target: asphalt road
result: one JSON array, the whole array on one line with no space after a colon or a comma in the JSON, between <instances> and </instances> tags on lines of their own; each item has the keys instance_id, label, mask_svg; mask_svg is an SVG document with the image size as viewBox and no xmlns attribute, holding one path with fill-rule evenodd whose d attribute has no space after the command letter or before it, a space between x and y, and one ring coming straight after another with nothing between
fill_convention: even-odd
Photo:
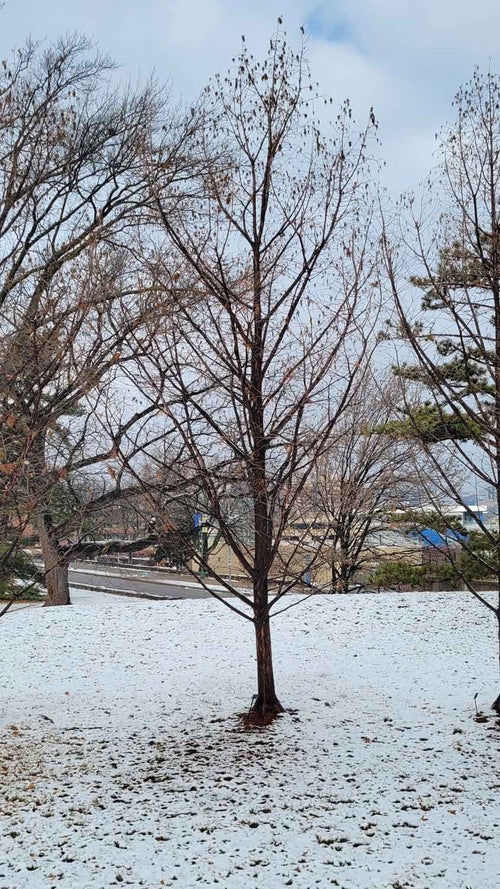
<instances>
[{"instance_id":1,"label":"asphalt road","mask_svg":"<svg viewBox=\"0 0 500 889\"><path fill-rule=\"evenodd\" d=\"M199 584L195 581L176 580L143 570L133 571L128 572L121 568L119 573L111 569L94 568L89 566L88 568L70 568L69 573L70 586L75 585L88 588L96 588L154 598L206 598L211 595ZM210 583L219 595L226 596L231 595L217 585Z\"/></svg>"}]
</instances>

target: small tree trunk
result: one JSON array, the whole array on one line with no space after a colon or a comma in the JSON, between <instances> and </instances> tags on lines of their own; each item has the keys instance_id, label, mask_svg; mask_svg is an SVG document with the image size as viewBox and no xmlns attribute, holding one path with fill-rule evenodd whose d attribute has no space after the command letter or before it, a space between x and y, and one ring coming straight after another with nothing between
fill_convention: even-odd
<instances>
[{"instance_id":1,"label":"small tree trunk","mask_svg":"<svg viewBox=\"0 0 500 889\"><path fill-rule=\"evenodd\" d=\"M340 569L338 573L338 581L337 592L344 594L349 593L350 559L347 544L342 540L340 550Z\"/></svg>"},{"instance_id":2,"label":"small tree trunk","mask_svg":"<svg viewBox=\"0 0 500 889\"><path fill-rule=\"evenodd\" d=\"M257 696L252 707L252 711L261 715L275 715L285 711L276 695L274 681L271 638L269 614L262 618L255 618L256 649L257 661L257 671L258 691Z\"/></svg>"},{"instance_id":3,"label":"small tree trunk","mask_svg":"<svg viewBox=\"0 0 500 889\"><path fill-rule=\"evenodd\" d=\"M500 670L500 607L496 612L498 633L498 644L499 666ZM500 693L496 699L491 706L491 709L494 710L500 717Z\"/></svg>"},{"instance_id":4,"label":"small tree trunk","mask_svg":"<svg viewBox=\"0 0 500 889\"><path fill-rule=\"evenodd\" d=\"M349 593L349 569L347 565L342 564L339 580L338 592L345 594Z\"/></svg>"},{"instance_id":5,"label":"small tree trunk","mask_svg":"<svg viewBox=\"0 0 500 889\"><path fill-rule=\"evenodd\" d=\"M45 571L45 580L47 588L47 598L45 602L45 606L70 605L68 570L69 566L62 556L55 540L53 540L46 526L43 516L38 518L38 531Z\"/></svg>"},{"instance_id":6,"label":"small tree trunk","mask_svg":"<svg viewBox=\"0 0 500 889\"><path fill-rule=\"evenodd\" d=\"M349 582L348 569L345 569L342 562L339 570L336 565L332 565L332 571L331 592L337 594L349 593Z\"/></svg>"}]
</instances>

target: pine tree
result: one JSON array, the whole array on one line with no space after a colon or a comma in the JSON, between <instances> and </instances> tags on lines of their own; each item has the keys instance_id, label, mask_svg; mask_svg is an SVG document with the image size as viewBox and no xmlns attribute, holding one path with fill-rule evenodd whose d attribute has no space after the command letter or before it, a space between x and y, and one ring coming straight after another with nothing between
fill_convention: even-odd
<instances>
[{"instance_id":1,"label":"pine tree","mask_svg":"<svg viewBox=\"0 0 500 889\"><path fill-rule=\"evenodd\" d=\"M400 279L395 250L390 247L387 230L383 239L388 272L399 316L399 331L409 347L413 360L399 364L395 371L417 389L426 391L427 402L413 402L409 396L403 417L391 425L394 434L419 439L433 466L433 483L438 495L436 516L444 514L443 497L465 509L485 545L477 548L469 535L462 540L468 560L458 560L456 570L472 594L496 616L500 644L500 599L495 603L479 591L472 578L486 574L495 577L500 587L500 539L497 527L486 524L481 514L470 509L463 494L464 482L481 492L493 491L497 515L500 511L500 79L489 73L484 75L476 71L471 81L459 91L455 100L456 122L444 132L441 141L441 163L427 203L417 212L413 198L407 201L413 235L411 247L420 264L422 274L410 277L410 284L421 293L421 307L417 318ZM433 228L428 224L439 208L438 224ZM500 695L492 706L500 713ZM466 563L467 571L459 570Z\"/></svg>"}]
</instances>

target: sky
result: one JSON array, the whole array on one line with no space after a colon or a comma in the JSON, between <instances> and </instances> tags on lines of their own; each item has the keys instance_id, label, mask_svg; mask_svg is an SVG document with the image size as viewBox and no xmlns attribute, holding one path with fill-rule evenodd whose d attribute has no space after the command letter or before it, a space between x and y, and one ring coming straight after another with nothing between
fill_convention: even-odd
<instances>
[{"instance_id":1,"label":"sky","mask_svg":"<svg viewBox=\"0 0 500 889\"><path fill-rule=\"evenodd\" d=\"M386 163L381 178L393 194L417 186L435 162L436 132L454 116L450 104L459 85L470 78L476 65L500 73L500 0L343 0L162 0L9 0L5 0L0 13L0 52L3 59L29 37L50 40L64 33L79 31L91 37L119 64L124 78L136 81L154 69L159 79L169 82L173 96L191 101L215 72L226 70L239 49L243 34L253 55L263 55L280 15L291 43L300 41L300 26L304 26L312 75L320 84L321 92L333 97L335 105L350 97L357 121L364 122L372 105L380 125L379 159Z\"/></svg>"}]
</instances>

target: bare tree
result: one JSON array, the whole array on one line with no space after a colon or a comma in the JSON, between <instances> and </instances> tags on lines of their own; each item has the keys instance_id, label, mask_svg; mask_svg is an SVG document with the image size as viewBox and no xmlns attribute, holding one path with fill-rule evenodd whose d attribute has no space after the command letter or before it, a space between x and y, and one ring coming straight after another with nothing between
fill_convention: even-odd
<instances>
[{"instance_id":1,"label":"bare tree","mask_svg":"<svg viewBox=\"0 0 500 889\"><path fill-rule=\"evenodd\" d=\"M423 291L420 313L412 310L408 290L402 282L401 259L389 243L389 232L384 235L386 262L399 317L400 331L409 347L410 357L405 364L400 358L398 374L428 391L428 403L417 408L409 400L400 423L393 427L395 433L415 437L423 444L432 467L435 485L432 503L441 531L451 504L461 506L485 544L478 547L475 535L462 534L459 541L468 558L455 560L455 570L472 594L496 618L500 641L500 600L493 602L474 581L473 564L477 567L476 577L493 576L500 583L500 541L498 524L489 524L482 513L472 509L463 491L494 491L498 515L500 508L500 258L500 81L493 75L476 72L471 82L459 91L455 100L456 122L444 131L441 142L441 163L432 190L419 208L411 198L406 202L411 218L410 233L402 238L412 250L412 286ZM500 713L500 696L492 706ZM457 472L466 483L457 485Z\"/></svg>"},{"instance_id":2,"label":"bare tree","mask_svg":"<svg viewBox=\"0 0 500 889\"><path fill-rule=\"evenodd\" d=\"M283 709L275 691L270 630L271 611L302 575L280 566L278 553L296 501L349 403L358 371L371 346L372 309L380 296L370 240L371 201L367 182L366 147L375 119L357 134L346 102L326 137L317 122L315 108L319 100L309 79L303 49L293 52L277 32L263 61L255 62L244 46L227 78L217 77L204 94L205 119L194 140L202 174L186 188L153 188L157 212L166 236L165 251L176 251L181 267L165 281L165 287L190 291L197 299L165 319L165 337L141 368L142 379L153 388L158 377L164 380L171 400L165 409L192 458L203 494L201 506L233 552L243 574L251 579L252 596L219 575L207 561L202 567L233 595L224 604L254 624L257 656L257 693L252 707L255 714L276 714ZM231 500L247 502L248 519L243 529L228 506Z\"/></svg>"},{"instance_id":3,"label":"bare tree","mask_svg":"<svg viewBox=\"0 0 500 889\"><path fill-rule=\"evenodd\" d=\"M147 489L165 492L165 486L139 477L148 447L166 433L151 428L148 422L156 410L156 405L137 406L135 410L128 404L125 413L111 406L116 395L109 381L80 403L81 413L73 418L63 418L44 435L40 434L31 454L28 484L36 504L37 529L45 566L48 605L69 604L68 568L71 561L81 558L94 558L105 553L132 553L157 542L162 529L149 527L147 519ZM103 518L111 507L124 502L142 516L141 532L128 539L119 534L113 539L103 539L101 532ZM153 502L149 506L149 518L153 513ZM127 466L135 466L134 472Z\"/></svg>"},{"instance_id":4,"label":"bare tree","mask_svg":"<svg viewBox=\"0 0 500 889\"><path fill-rule=\"evenodd\" d=\"M134 354L138 351L137 336L148 305L141 288L133 287L124 270L118 249L111 255L107 247L100 245L85 253L58 274L46 288L35 314L22 314L17 325L3 338L3 366L9 370L4 396L9 409L6 425L17 448L11 463L3 465L3 473L8 482L15 476L15 504L18 515L18 526L30 519L36 526L45 564L49 604L67 604L69 600L67 581L67 564L61 564L56 531L51 518L51 499L68 481L71 473L92 468L113 456L133 422L118 423L103 445L92 426L96 400L100 408L110 403L118 367L131 358L126 337L134 330ZM12 495L4 504L4 514L12 515Z\"/></svg>"},{"instance_id":5,"label":"bare tree","mask_svg":"<svg viewBox=\"0 0 500 889\"><path fill-rule=\"evenodd\" d=\"M53 464L49 438L65 433L66 418L87 407L86 397L95 390L104 398L117 367L141 348L141 326L157 297L134 265L134 241L148 196L145 157L150 154L164 106L164 95L151 83L140 91L112 91L109 84L110 61L93 53L88 41L77 37L61 40L46 50L30 42L15 56L12 65L4 63L0 79L0 388L4 448L0 460L2 523L10 528L11 552L28 520L36 521L47 572L50 605L68 603L67 566L61 565L55 530L50 518L51 489L76 466ZM81 468L99 462L86 451ZM118 426L116 436L118 443L123 430ZM110 452L119 445L108 442Z\"/></svg>"},{"instance_id":6,"label":"bare tree","mask_svg":"<svg viewBox=\"0 0 500 889\"><path fill-rule=\"evenodd\" d=\"M324 567L330 567L330 591L345 593L351 588L357 575L367 564L383 557L383 547L376 541L381 537L389 538L392 516L397 509L403 509L418 487L418 478L415 469L415 444L395 442L392 436L384 433L384 426L398 415L398 405L402 402L399 382L380 372L377 377L369 366L358 381L355 394L336 429L335 437L315 467L302 503L302 526L309 529L309 534L304 540L304 551L311 550L311 560L320 543L321 555L316 560L316 573L324 573Z\"/></svg>"}]
</instances>

